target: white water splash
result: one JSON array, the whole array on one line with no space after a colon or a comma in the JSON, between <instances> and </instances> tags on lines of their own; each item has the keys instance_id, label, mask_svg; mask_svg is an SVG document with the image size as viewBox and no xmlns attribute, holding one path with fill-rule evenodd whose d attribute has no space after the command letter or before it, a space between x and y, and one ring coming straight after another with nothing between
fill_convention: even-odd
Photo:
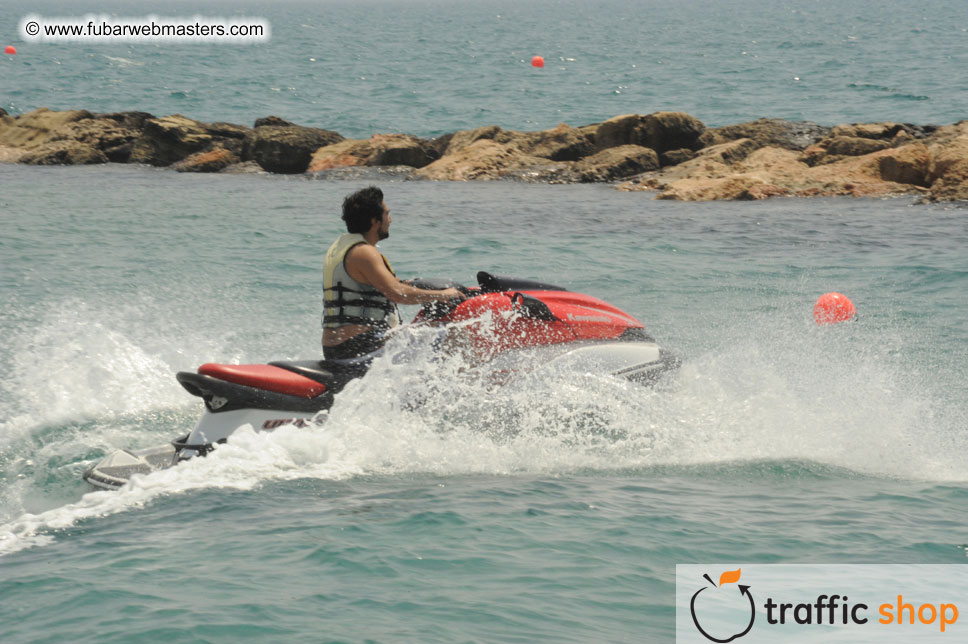
<instances>
[{"instance_id":1,"label":"white water splash","mask_svg":"<svg viewBox=\"0 0 968 644\"><path fill-rule=\"evenodd\" d=\"M83 419L104 419L184 405L184 392L173 378L173 373L187 364L182 347L187 345L204 354L205 348L213 345L212 339L201 333L186 339L181 329L169 329L152 317L152 312L158 309L157 304L139 301L112 308L94 306L81 300L68 300L45 314L38 324L24 329L10 340L10 370L0 386L8 403L0 429L0 441L22 438L24 433L40 427L73 422Z\"/></svg>"},{"instance_id":2,"label":"white water splash","mask_svg":"<svg viewBox=\"0 0 968 644\"><path fill-rule=\"evenodd\" d=\"M361 475L427 474L431 476L545 474L787 460L808 461L869 475L935 481L965 481L964 439L958 429L966 410L908 359L912 338L904 333L852 324L819 330L792 316L788 321L753 319L740 328L722 331L721 348L687 359L680 372L651 389L598 373L547 369L494 388L473 365L455 356L442 360L432 349L436 331L415 330L411 339L397 338L364 379L351 382L336 399L323 428L285 426L272 432L240 431L208 457L134 479L120 491L88 493L78 501L38 513L24 513L0 527L0 554L50 542L52 532L83 520L139 508L160 496L207 488L252 489L267 481L306 478L338 480ZM148 392L158 384L134 358L115 361L134 387ZM115 399L110 387L84 389L95 397L84 413L104 413ZM106 332L102 354L143 355ZM99 439L74 434L60 439L57 447L101 444ZM134 427L115 431L113 438L123 441L126 430L137 436ZM26 495L30 490L10 485L7 494ZM121 408L134 409L138 405L120 395Z\"/></svg>"}]
</instances>

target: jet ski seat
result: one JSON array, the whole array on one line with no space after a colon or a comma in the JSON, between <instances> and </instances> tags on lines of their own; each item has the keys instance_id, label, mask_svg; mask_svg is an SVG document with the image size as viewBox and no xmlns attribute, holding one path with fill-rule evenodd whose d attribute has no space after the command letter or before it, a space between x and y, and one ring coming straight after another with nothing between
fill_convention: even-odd
<instances>
[{"instance_id":1,"label":"jet ski seat","mask_svg":"<svg viewBox=\"0 0 968 644\"><path fill-rule=\"evenodd\" d=\"M342 389L346 383L355 378L360 377L367 371L368 365L364 364L340 363L324 360L319 361L311 360L301 361L274 361L269 364L295 373L325 385L327 389L335 393Z\"/></svg>"}]
</instances>

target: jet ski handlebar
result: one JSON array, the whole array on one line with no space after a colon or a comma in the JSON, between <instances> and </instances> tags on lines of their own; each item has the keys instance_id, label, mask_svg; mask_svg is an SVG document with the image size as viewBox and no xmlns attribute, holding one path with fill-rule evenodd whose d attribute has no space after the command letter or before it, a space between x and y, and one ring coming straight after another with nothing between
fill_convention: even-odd
<instances>
[{"instance_id":1,"label":"jet ski handlebar","mask_svg":"<svg viewBox=\"0 0 968 644\"><path fill-rule=\"evenodd\" d=\"M404 282L410 285L425 290L443 290L451 288L458 290L466 297L472 297L475 293L463 285L452 280L427 278L414 278ZM422 313L427 319L436 320L447 316L454 310L461 300L456 297L448 300L425 303L422 307Z\"/></svg>"},{"instance_id":2,"label":"jet ski handlebar","mask_svg":"<svg viewBox=\"0 0 968 644\"><path fill-rule=\"evenodd\" d=\"M498 292L527 290L554 291L569 291L562 287L535 280L525 279L509 276L495 275L481 270L477 275L478 287L473 290L453 280L437 278L417 278L406 280L406 283L421 289L432 290L443 290L449 288L455 288L467 296Z\"/></svg>"},{"instance_id":3,"label":"jet ski handlebar","mask_svg":"<svg viewBox=\"0 0 968 644\"><path fill-rule=\"evenodd\" d=\"M568 291L562 287L534 280L492 274L485 271L479 271L476 276L479 287L471 289L452 280L432 278L417 278L405 281L410 285L427 290L442 290L450 288L458 289L466 298L489 293L494 293L527 290L548 291ZM443 318L452 313L461 300L454 299L446 301L433 302L423 305L423 315L428 319L435 320ZM542 319L554 319L546 316L542 314Z\"/></svg>"},{"instance_id":4,"label":"jet ski handlebar","mask_svg":"<svg viewBox=\"0 0 968 644\"><path fill-rule=\"evenodd\" d=\"M452 280L432 278L414 278L405 281L405 283L411 286L425 290L445 290L450 288L454 288L466 296L469 296L471 293L470 289Z\"/></svg>"}]
</instances>

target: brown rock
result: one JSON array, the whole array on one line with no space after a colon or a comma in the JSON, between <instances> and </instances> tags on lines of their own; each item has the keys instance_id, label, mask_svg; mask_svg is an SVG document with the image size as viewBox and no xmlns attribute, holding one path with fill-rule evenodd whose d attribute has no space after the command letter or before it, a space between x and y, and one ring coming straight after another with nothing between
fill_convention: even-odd
<instances>
[{"instance_id":1,"label":"brown rock","mask_svg":"<svg viewBox=\"0 0 968 644\"><path fill-rule=\"evenodd\" d=\"M839 195L877 197L918 193L922 190L915 186L886 180L882 177L878 157L894 155L895 150L887 150L870 155L857 157L846 157L840 161L811 168L798 159L795 151L784 151L784 156L777 155L774 148L764 148L753 153L737 168L753 173L764 182L789 189L792 194L835 196Z\"/></svg>"},{"instance_id":2,"label":"brown rock","mask_svg":"<svg viewBox=\"0 0 968 644\"><path fill-rule=\"evenodd\" d=\"M270 172L288 174L302 173L306 171L313 155L317 149L345 140L338 133L322 129L297 126L283 126L267 125L255 128L245 142L242 153L243 160L255 160L264 169Z\"/></svg>"},{"instance_id":3,"label":"brown rock","mask_svg":"<svg viewBox=\"0 0 968 644\"><path fill-rule=\"evenodd\" d=\"M257 128L265 126L275 126L279 127L292 126L297 125L276 116L270 116L257 119L252 127Z\"/></svg>"},{"instance_id":4,"label":"brown rock","mask_svg":"<svg viewBox=\"0 0 968 644\"><path fill-rule=\"evenodd\" d=\"M585 130L561 124L551 130L532 132L519 132L504 130L497 126L487 126L471 130L456 132L424 146L443 150L441 158L414 174L419 178L430 178L438 180L456 180L510 178L526 181L544 181L557 182L577 180L563 163L580 158L594 151L594 147Z\"/></svg>"},{"instance_id":5,"label":"brown rock","mask_svg":"<svg viewBox=\"0 0 968 644\"><path fill-rule=\"evenodd\" d=\"M23 149L4 146L0 146L0 163L14 163L18 162L25 152Z\"/></svg>"},{"instance_id":6,"label":"brown rock","mask_svg":"<svg viewBox=\"0 0 968 644\"><path fill-rule=\"evenodd\" d=\"M27 149L18 161L21 163L32 165L81 165L107 163L108 159L106 155L89 144L72 140L60 140L46 143Z\"/></svg>"},{"instance_id":7,"label":"brown rock","mask_svg":"<svg viewBox=\"0 0 968 644\"><path fill-rule=\"evenodd\" d=\"M619 185L620 190L656 190L661 192L658 198L669 199L692 200L714 199L725 190L736 192L733 188L723 185L723 181L736 173L724 161L721 153L725 146L730 146L735 144L727 143L700 151L695 158L674 166L668 166L656 172ZM744 184L743 191L749 186ZM726 198L737 198L733 195Z\"/></svg>"},{"instance_id":8,"label":"brown rock","mask_svg":"<svg viewBox=\"0 0 968 644\"><path fill-rule=\"evenodd\" d=\"M720 145L700 152L695 159L662 170L647 177L620 185L622 190L658 190L658 198L684 200L756 199L784 195L809 196L827 196L844 195L874 197L924 192L924 188L883 178L908 178L916 174L918 165L924 163L924 150L891 149L860 157L847 157L834 163L811 167L802 162L797 151L773 147L761 148L730 164L724 162Z\"/></svg>"},{"instance_id":9,"label":"brown rock","mask_svg":"<svg viewBox=\"0 0 968 644\"><path fill-rule=\"evenodd\" d=\"M147 112L131 111L127 112L105 113L100 113L93 116L97 119L109 119L114 121L125 128L141 131L146 120L155 118L155 116Z\"/></svg>"},{"instance_id":10,"label":"brown rock","mask_svg":"<svg viewBox=\"0 0 968 644\"><path fill-rule=\"evenodd\" d=\"M681 112L657 112L644 117L642 122L640 139L637 143L646 147L650 147L660 153L670 150L685 148L695 150L700 148L699 138L706 129L704 124L696 118Z\"/></svg>"},{"instance_id":11,"label":"brown rock","mask_svg":"<svg viewBox=\"0 0 968 644\"><path fill-rule=\"evenodd\" d=\"M512 133L507 133L498 126L492 125L490 126L485 126L471 130L459 131L451 134L447 140L447 145L440 156L444 156L458 152L478 141L483 139L492 140L498 139L498 143L506 143L510 141L512 137Z\"/></svg>"},{"instance_id":12,"label":"brown rock","mask_svg":"<svg viewBox=\"0 0 968 644\"><path fill-rule=\"evenodd\" d=\"M306 172L319 172L339 167L358 166L390 166L403 165L415 167L422 167L432 162L435 158L431 147L425 142L413 136L398 134L377 134L366 140L346 140L320 148L314 152Z\"/></svg>"},{"instance_id":13,"label":"brown rock","mask_svg":"<svg viewBox=\"0 0 968 644\"><path fill-rule=\"evenodd\" d=\"M622 115L601 123L575 128L562 124L547 131L517 132L490 126L448 134L429 141L402 134L373 135L370 139L347 141L335 132L297 126L275 116L257 120L255 129L228 123L204 123L176 115L157 118L143 112L96 114L84 111L57 112L41 109L14 118L0 112L0 162L17 161L34 164L78 164L133 161L174 167L185 172L303 171L312 164L311 171L338 169L357 174L377 166L410 173L409 167L420 168L411 176L441 180L504 179L553 182L608 181L639 175L618 187L625 190L657 190L660 198L696 200L721 199L760 199L778 196L921 194L932 200L968 199L968 121L941 128L889 122L841 125L829 130L815 124L766 119L707 131L696 118L680 112Z\"/></svg>"},{"instance_id":14,"label":"brown rock","mask_svg":"<svg viewBox=\"0 0 968 644\"><path fill-rule=\"evenodd\" d=\"M799 160L797 151L778 147L766 147L755 150L740 162L730 168L730 172L747 173L759 178L759 183L784 187L792 190L797 188L801 183L809 181L808 175L809 169Z\"/></svg>"},{"instance_id":15,"label":"brown rock","mask_svg":"<svg viewBox=\"0 0 968 644\"><path fill-rule=\"evenodd\" d=\"M733 199L759 199L783 195L880 197L909 194L920 194L935 200L968 198L968 120L950 127L938 129L927 137L905 126L895 132L893 127L851 126L809 147L801 155L797 150L771 146L755 149L756 141L740 139L730 144L719 144L700 151L695 158L621 184L621 190L657 190L658 198L690 200ZM828 147L837 153L857 152L857 155L829 154ZM804 160L822 161L809 166ZM900 142L899 147L887 147Z\"/></svg>"},{"instance_id":16,"label":"brown rock","mask_svg":"<svg viewBox=\"0 0 968 644\"><path fill-rule=\"evenodd\" d=\"M563 123L550 130L530 132L519 132L502 129L495 125L478 128L473 130L461 131L448 135L447 146L443 150L441 156L452 154L482 139L492 140L498 143L512 145L526 155L558 161L571 161L576 160L594 152L596 147L581 128L573 128Z\"/></svg>"},{"instance_id":17,"label":"brown rock","mask_svg":"<svg viewBox=\"0 0 968 644\"><path fill-rule=\"evenodd\" d=\"M41 109L0 124L1 136L6 135L7 139L25 149L45 147L40 153L26 157L25 162L50 164L55 163L84 163L101 162L101 155L91 155L85 147L100 151L109 161L126 162L130 153L131 143L140 136L140 131L128 125L137 124L137 116L145 113L92 114L85 111L57 112ZM81 146L62 145L47 146L51 143L77 141Z\"/></svg>"},{"instance_id":18,"label":"brown rock","mask_svg":"<svg viewBox=\"0 0 968 644\"><path fill-rule=\"evenodd\" d=\"M968 200L968 120L941 128L932 136L928 145L932 160L927 179L930 189L927 199L934 201Z\"/></svg>"},{"instance_id":19,"label":"brown rock","mask_svg":"<svg viewBox=\"0 0 968 644\"><path fill-rule=\"evenodd\" d=\"M951 125L940 127L935 127L927 141L924 142L930 146L942 146L954 143L961 139L968 134L968 120L963 120Z\"/></svg>"},{"instance_id":20,"label":"brown rock","mask_svg":"<svg viewBox=\"0 0 968 644\"><path fill-rule=\"evenodd\" d=\"M827 155L846 156L861 156L879 151L887 148L891 145L890 140L880 140L869 138L864 138L851 136L837 135L828 139L822 144L826 149Z\"/></svg>"},{"instance_id":21,"label":"brown rock","mask_svg":"<svg viewBox=\"0 0 968 644\"><path fill-rule=\"evenodd\" d=\"M811 167L822 164L827 157L827 151L825 147L819 144L815 144L806 148L800 158L801 161Z\"/></svg>"},{"instance_id":22,"label":"brown rock","mask_svg":"<svg viewBox=\"0 0 968 644\"><path fill-rule=\"evenodd\" d=\"M950 175L943 177L932 184L927 197L929 201L941 202L952 201L968 201L968 167L956 175Z\"/></svg>"},{"instance_id":23,"label":"brown rock","mask_svg":"<svg viewBox=\"0 0 968 644\"><path fill-rule=\"evenodd\" d=\"M86 110L66 111L51 111L46 108L40 108L14 118L7 116L0 117L0 145L17 148L28 149L42 145L48 142L56 131L65 125L83 119L90 119L93 115Z\"/></svg>"},{"instance_id":24,"label":"brown rock","mask_svg":"<svg viewBox=\"0 0 968 644\"><path fill-rule=\"evenodd\" d=\"M51 140L78 140L89 144L104 152L110 162L125 163L129 161L134 142L141 136L145 121L155 117L145 112L119 112L93 114L93 118L76 121L58 129Z\"/></svg>"},{"instance_id":25,"label":"brown rock","mask_svg":"<svg viewBox=\"0 0 968 644\"><path fill-rule=\"evenodd\" d=\"M849 157L863 156L888 148L892 145L891 140L883 140L841 135L826 138L804 150L800 160L810 166L815 166L834 163Z\"/></svg>"},{"instance_id":26,"label":"brown rock","mask_svg":"<svg viewBox=\"0 0 968 644\"><path fill-rule=\"evenodd\" d=\"M898 147L919 140L907 131L903 130L895 134L890 141L891 147Z\"/></svg>"},{"instance_id":27,"label":"brown rock","mask_svg":"<svg viewBox=\"0 0 968 644\"><path fill-rule=\"evenodd\" d=\"M956 170L968 157L968 120L941 128L926 142L933 158L932 165L928 179L933 182Z\"/></svg>"},{"instance_id":28,"label":"brown rock","mask_svg":"<svg viewBox=\"0 0 968 644\"><path fill-rule=\"evenodd\" d=\"M563 123L551 130L535 132L517 133L513 141L521 151L527 154L556 161L575 161L595 152L595 146L581 129L571 127Z\"/></svg>"},{"instance_id":29,"label":"brown rock","mask_svg":"<svg viewBox=\"0 0 968 644\"><path fill-rule=\"evenodd\" d=\"M527 169L532 170L551 164L548 160L527 155L512 145L502 144L488 138L480 138L472 143L447 154L436 161L414 172L416 178L436 180L491 180L501 178L511 172Z\"/></svg>"},{"instance_id":30,"label":"brown rock","mask_svg":"<svg viewBox=\"0 0 968 644\"><path fill-rule=\"evenodd\" d=\"M219 172L230 166L240 163L239 157L232 152L222 147L215 147L209 150L195 153L173 164L172 169L181 172L197 172L204 173Z\"/></svg>"},{"instance_id":31,"label":"brown rock","mask_svg":"<svg viewBox=\"0 0 968 644\"><path fill-rule=\"evenodd\" d=\"M848 157L863 156L894 147L901 147L922 139L937 129L933 126L919 126L889 122L883 123L863 123L834 126L827 136L805 150L801 160L811 166L835 163Z\"/></svg>"},{"instance_id":32,"label":"brown rock","mask_svg":"<svg viewBox=\"0 0 968 644\"><path fill-rule=\"evenodd\" d=\"M167 166L207 147L213 143L213 136L204 123L177 114L159 118L145 119L142 135L134 142L129 161L136 163L143 163L155 166Z\"/></svg>"},{"instance_id":33,"label":"brown rock","mask_svg":"<svg viewBox=\"0 0 968 644\"><path fill-rule=\"evenodd\" d=\"M210 134L214 137L242 141L252 134L252 129L244 126L225 122L213 122L207 124L207 128Z\"/></svg>"},{"instance_id":34,"label":"brown rock","mask_svg":"<svg viewBox=\"0 0 968 644\"><path fill-rule=\"evenodd\" d=\"M890 140L903 130L904 126L898 123L888 122L882 123L868 123L840 125L833 127L829 135L831 138L840 137L862 138L880 140Z\"/></svg>"},{"instance_id":35,"label":"brown rock","mask_svg":"<svg viewBox=\"0 0 968 644\"><path fill-rule=\"evenodd\" d=\"M628 177L659 168L659 161L656 152L650 148L634 145L626 145L609 148L575 163L571 172L578 182L607 182Z\"/></svg>"},{"instance_id":36,"label":"brown rock","mask_svg":"<svg viewBox=\"0 0 968 644\"><path fill-rule=\"evenodd\" d=\"M659 155L660 163L663 166L673 166L690 160L696 157L696 152L685 148L666 151Z\"/></svg>"},{"instance_id":37,"label":"brown rock","mask_svg":"<svg viewBox=\"0 0 968 644\"><path fill-rule=\"evenodd\" d=\"M741 194L738 199L759 200L782 196L788 196L791 191L787 188L764 183L757 183L750 186L746 191L745 195Z\"/></svg>"},{"instance_id":38,"label":"brown rock","mask_svg":"<svg viewBox=\"0 0 968 644\"><path fill-rule=\"evenodd\" d=\"M642 122L642 116L635 114L628 114L614 117L598 125L595 131L594 143L599 150L613 147L631 144L638 144L640 139L639 132Z\"/></svg>"},{"instance_id":39,"label":"brown rock","mask_svg":"<svg viewBox=\"0 0 968 644\"><path fill-rule=\"evenodd\" d=\"M749 198L750 191L756 184L763 183L754 177L743 175L734 176L711 179L689 179L681 180L667 187L657 195L657 199L687 201L736 200L744 200Z\"/></svg>"},{"instance_id":40,"label":"brown rock","mask_svg":"<svg viewBox=\"0 0 968 644\"><path fill-rule=\"evenodd\" d=\"M375 135L370 139L378 142L382 149L378 152L375 161L375 165L384 166L408 166L416 168L423 167L440 157L433 148L424 141L416 137L405 135L390 135Z\"/></svg>"},{"instance_id":41,"label":"brown rock","mask_svg":"<svg viewBox=\"0 0 968 644\"><path fill-rule=\"evenodd\" d=\"M745 159L758 148L757 144L751 139L744 138L708 147L700 151L696 156L708 160L715 160L727 165L731 165Z\"/></svg>"},{"instance_id":42,"label":"brown rock","mask_svg":"<svg viewBox=\"0 0 968 644\"><path fill-rule=\"evenodd\" d=\"M105 152L110 161L124 162L128 159L117 151L126 149L130 152L130 144L140 136L140 132L123 126L113 119L105 118L90 118L71 122L61 127L50 136L49 141L72 140L87 144L96 149Z\"/></svg>"},{"instance_id":43,"label":"brown rock","mask_svg":"<svg viewBox=\"0 0 968 644\"><path fill-rule=\"evenodd\" d=\"M897 148L888 149L870 156L876 161L880 178L886 181L902 184L908 184L924 187L928 186L928 178L931 168L931 155L929 149L922 143L918 142Z\"/></svg>"},{"instance_id":44,"label":"brown rock","mask_svg":"<svg viewBox=\"0 0 968 644\"><path fill-rule=\"evenodd\" d=\"M600 127L601 123L597 123L593 124L585 125L577 128L590 142L597 146L597 132Z\"/></svg>"},{"instance_id":45,"label":"brown rock","mask_svg":"<svg viewBox=\"0 0 968 644\"><path fill-rule=\"evenodd\" d=\"M446 152L454 133L447 133L426 141L430 154L436 159L438 159L443 156Z\"/></svg>"},{"instance_id":46,"label":"brown rock","mask_svg":"<svg viewBox=\"0 0 968 644\"><path fill-rule=\"evenodd\" d=\"M103 151L110 162L119 163L129 163L133 147L133 142L131 142L112 147L106 148Z\"/></svg>"},{"instance_id":47,"label":"brown rock","mask_svg":"<svg viewBox=\"0 0 968 644\"><path fill-rule=\"evenodd\" d=\"M776 147L793 150L802 150L817 142L829 133L830 129L811 122L761 118L754 121L707 130L700 137L703 146L717 145L729 141L745 138L753 140L757 147Z\"/></svg>"},{"instance_id":48,"label":"brown rock","mask_svg":"<svg viewBox=\"0 0 968 644\"><path fill-rule=\"evenodd\" d=\"M374 156L372 148L368 140L352 140L349 139L319 148L313 154L305 172L312 173L330 170L336 168L341 167L370 165L369 161Z\"/></svg>"},{"instance_id":49,"label":"brown rock","mask_svg":"<svg viewBox=\"0 0 968 644\"><path fill-rule=\"evenodd\" d=\"M629 144L650 147L658 153L679 149L697 150L702 147L700 137L705 130L704 124L696 118L682 112L659 112L643 116L634 114L617 116L598 125L594 131L594 143L599 150Z\"/></svg>"}]
</instances>

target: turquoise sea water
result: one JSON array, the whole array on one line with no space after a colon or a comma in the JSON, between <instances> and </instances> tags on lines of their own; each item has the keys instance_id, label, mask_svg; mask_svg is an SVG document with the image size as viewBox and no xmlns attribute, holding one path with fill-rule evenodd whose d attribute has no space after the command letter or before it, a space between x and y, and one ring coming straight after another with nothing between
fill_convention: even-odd
<instances>
[{"instance_id":1,"label":"turquoise sea water","mask_svg":"<svg viewBox=\"0 0 968 644\"><path fill-rule=\"evenodd\" d=\"M580 126L620 114L683 110L714 126L767 117L811 120L828 125L862 120L945 124L965 118L963 70L968 66L968 5L960 0L933 0L924 3L860 0L737 0L728 2L637 0L535 0L531 2L443 0L289 1L276 3L172 0L161 6L109 0L6 0L0 20L0 42L18 46L17 56L0 56L0 106L15 114L39 107L101 111L141 110L157 114L181 113L197 119L248 124L269 114L363 138L375 132L408 132L425 136L491 124L517 129L546 129L562 122ZM271 23L272 41L256 45L65 43L20 43L17 23L30 12L46 17L112 14L117 17L164 16L258 16ZM532 69L529 60L538 53L547 60L543 70Z\"/></svg>"},{"instance_id":2,"label":"turquoise sea water","mask_svg":"<svg viewBox=\"0 0 968 644\"><path fill-rule=\"evenodd\" d=\"M710 561L965 563L968 541L965 379L968 374L968 218L962 205L913 205L910 200L825 199L696 204L654 201L648 193L620 193L605 185L441 184L387 178L338 181L256 175L190 175L133 166L42 168L0 165L0 599L0 642L619 642L673 640L675 564ZM268 46L27 45L13 37L21 14L147 13L131 4L8 4L0 18L0 45L13 41L21 53L0 58L0 105L16 114L37 106L181 113L201 119L245 122L270 113L355 136L396 130L428 135L490 123L523 129L592 122L620 113L682 108L714 126L767 115L832 123L885 119L945 123L964 118L965 4L749 2L725 3L284 3L270 7L206 3L166 5L166 15L260 15L273 24ZM188 431L201 409L172 376L206 361L258 362L319 356L320 258L339 228L338 205L344 195L373 180L385 189L395 224L383 248L401 275L449 277L470 283L479 269L543 279L600 296L643 320L655 338L684 358L679 373L653 390L586 373L560 373L524 387L487 392L457 376L459 363L432 363L415 373L388 360L339 396L324 433L294 428L241 436L208 458L138 480L119 492L91 492L79 479L84 469L112 448L154 446ZM834 289L850 295L862 315L859 322L821 330L811 320L816 296ZM415 410L401 404L414 391L427 401ZM539 72L526 63L535 52L550 62Z\"/></svg>"},{"instance_id":3,"label":"turquoise sea water","mask_svg":"<svg viewBox=\"0 0 968 644\"><path fill-rule=\"evenodd\" d=\"M488 393L454 375L455 364L433 364L417 376L387 360L338 398L325 433L295 428L243 436L214 455L141 480L118 492L90 492L79 479L83 469L113 446L143 447L168 441L191 426L201 407L171 376L206 361L252 362L318 356L319 266L324 246L339 232L336 203L361 183L260 176L192 176L138 167L50 168L0 166L3 217L0 418L0 626L4 642L461 641L669 641L673 636L675 563L710 561L964 563L966 554L966 407L968 230L964 209L887 201L832 199L696 204L655 201L605 186L537 186L508 183L444 184L382 180L395 221L384 248L402 275L450 276L469 283L479 268L548 279L602 296L645 321L653 335L685 359L678 375L654 391L585 373L561 373L525 388ZM829 289L849 293L863 316L858 323L822 329L811 322L812 301ZM407 412L400 402L413 392L433 392L424 406Z\"/></svg>"}]
</instances>

